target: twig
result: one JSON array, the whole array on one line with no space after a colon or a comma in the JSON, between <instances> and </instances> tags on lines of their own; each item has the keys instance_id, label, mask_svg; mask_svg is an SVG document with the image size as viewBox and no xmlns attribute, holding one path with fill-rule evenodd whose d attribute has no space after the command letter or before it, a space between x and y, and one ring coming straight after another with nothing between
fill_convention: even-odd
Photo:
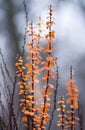
<instances>
[{"instance_id":1,"label":"twig","mask_svg":"<svg viewBox=\"0 0 85 130\"><path fill-rule=\"evenodd\" d=\"M51 128L51 127L53 120L54 113L56 109L56 99L58 88L59 82L58 84L59 76L58 68L60 67L57 66L57 62L56 64L57 68L56 72L57 78L56 83L56 87L54 93L54 105L53 110L51 116L51 118L49 124L48 130L52 129Z\"/></svg>"},{"instance_id":2,"label":"twig","mask_svg":"<svg viewBox=\"0 0 85 130\"><path fill-rule=\"evenodd\" d=\"M11 83L13 84L13 80L8 69L4 59L4 57L0 48L0 53L3 65L8 77L9 78Z\"/></svg>"},{"instance_id":3,"label":"twig","mask_svg":"<svg viewBox=\"0 0 85 130\"><path fill-rule=\"evenodd\" d=\"M25 30L24 39L24 43L22 47L23 51L22 49L22 54L24 57L25 50L26 40L26 36L28 23L28 15L26 2L27 1L23 0L24 9L25 15L25 23L26 21Z\"/></svg>"},{"instance_id":4,"label":"twig","mask_svg":"<svg viewBox=\"0 0 85 130\"><path fill-rule=\"evenodd\" d=\"M83 130L83 123L81 110L80 101L78 101L78 110L79 120L79 124L80 130Z\"/></svg>"}]
</instances>

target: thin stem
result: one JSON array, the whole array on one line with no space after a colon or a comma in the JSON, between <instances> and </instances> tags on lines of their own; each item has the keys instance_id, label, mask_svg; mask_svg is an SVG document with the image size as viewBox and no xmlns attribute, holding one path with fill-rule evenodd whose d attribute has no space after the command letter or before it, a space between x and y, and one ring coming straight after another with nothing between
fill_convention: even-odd
<instances>
[{"instance_id":1,"label":"thin stem","mask_svg":"<svg viewBox=\"0 0 85 130\"><path fill-rule=\"evenodd\" d=\"M25 23L26 21L25 30L24 39L24 43L22 47L23 48L22 53L23 57L24 56L25 50L26 40L26 36L28 35L26 35L28 23L28 15L26 2L27 1L23 0L24 9L25 15Z\"/></svg>"},{"instance_id":2,"label":"thin stem","mask_svg":"<svg viewBox=\"0 0 85 130\"><path fill-rule=\"evenodd\" d=\"M55 110L56 110L56 98L58 89L58 85L59 75L58 68L59 68L56 63L57 69L56 71L57 75L56 73L57 77L56 84L56 88L54 92L54 105L53 110L51 116L51 120L50 118L48 130L52 129L51 128L52 123Z\"/></svg>"},{"instance_id":3,"label":"thin stem","mask_svg":"<svg viewBox=\"0 0 85 130\"><path fill-rule=\"evenodd\" d=\"M71 111L71 130L75 130L75 129L74 120L75 122L74 117L74 107L73 109L74 102L75 101L71 100L71 106L72 104ZM72 72L72 65L70 68L70 79L72 80L73 79ZM73 96L73 85L71 81L71 92Z\"/></svg>"},{"instance_id":4,"label":"thin stem","mask_svg":"<svg viewBox=\"0 0 85 130\"><path fill-rule=\"evenodd\" d=\"M50 74L50 70L48 70L47 75L48 75L47 78L47 82L46 86L47 86L45 91L44 104L43 111L43 115L45 113L47 100L46 97L48 90L49 86ZM50 6L50 14L49 12L50 16L50 20L49 33L49 37L50 41L52 40L51 37L51 10L52 6ZM42 116L40 127L41 128L42 128L44 119L44 116ZM51 42L48 44L48 47L50 51L51 49ZM50 66L50 61L48 61L48 69ZM51 54L49 51L48 53L49 57Z\"/></svg>"},{"instance_id":5,"label":"thin stem","mask_svg":"<svg viewBox=\"0 0 85 130\"><path fill-rule=\"evenodd\" d=\"M61 105L61 112L62 118L61 116L62 120L62 125L61 123L62 130L64 130L64 116L63 105ZM63 101L63 97L61 95L61 101Z\"/></svg>"},{"instance_id":6,"label":"thin stem","mask_svg":"<svg viewBox=\"0 0 85 130\"><path fill-rule=\"evenodd\" d=\"M34 58L33 60L34 56L34 53L32 53L32 62L31 60L32 64L32 112L34 112L33 107L34 109ZM34 33L33 26L33 22L31 22L31 25L32 29L31 27L32 40L32 49L34 49ZM32 117L32 130L33 130L34 126L33 128L34 124L33 121L34 123L33 119L33 115Z\"/></svg>"},{"instance_id":7,"label":"thin stem","mask_svg":"<svg viewBox=\"0 0 85 130\"><path fill-rule=\"evenodd\" d=\"M78 101L78 109L79 121L80 130L83 130L83 123L81 110L80 101Z\"/></svg>"}]
</instances>

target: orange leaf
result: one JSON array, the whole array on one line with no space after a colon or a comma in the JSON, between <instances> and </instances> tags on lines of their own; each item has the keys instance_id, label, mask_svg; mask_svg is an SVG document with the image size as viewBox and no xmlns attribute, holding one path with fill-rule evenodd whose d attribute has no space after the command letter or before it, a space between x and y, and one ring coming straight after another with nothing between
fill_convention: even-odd
<instances>
[{"instance_id":1,"label":"orange leaf","mask_svg":"<svg viewBox=\"0 0 85 130\"><path fill-rule=\"evenodd\" d=\"M27 117L22 117L21 121L24 122L26 122L27 121Z\"/></svg>"},{"instance_id":2,"label":"orange leaf","mask_svg":"<svg viewBox=\"0 0 85 130\"><path fill-rule=\"evenodd\" d=\"M50 66L55 66L55 63L54 62L50 62Z\"/></svg>"},{"instance_id":3,"label":"orange leaf","mask_svg":"<svg viewBox=\"0 0 85 130\"><path fill-rule=\"evenodd\" d=\"M54 85L49 83L48 86L51 88L55 88L55 86Z\"/></svg>"},{"instance_id":4,"label":"orange leaf","mask_svg":"<svg viewBox=\"0 0 85 130\"><path fill-rule=\"evenodd\" d=\"M32 41L31 43L28 43L27 46L32 46L33 45Z\"/></svg>"},{"instance_id":5,"label":"orange leaf","mask_svg":"<svg viewBox=\"0 0 85 130\"><path fill-rule=\"evenodd\" d=\"M52 91L50 90L49 89L47 93L50 95L52 95Z\"/></svg>"}]
</instances>

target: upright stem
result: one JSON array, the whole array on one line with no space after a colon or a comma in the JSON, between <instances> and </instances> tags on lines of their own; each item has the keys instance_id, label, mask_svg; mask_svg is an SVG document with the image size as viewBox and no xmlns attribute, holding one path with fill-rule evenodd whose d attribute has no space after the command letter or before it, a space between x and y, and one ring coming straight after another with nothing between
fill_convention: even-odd
<instances>
[{"instance_id":1,"label":"upright stem","mask_svg":"<svg viewBox=\"0 0 85 130\"><path fill-rule=\"evenodd\" d=\"M56 88L54 92L54 105L51 117L49 124L48 130L49 129L50 130L51 128L52 123L55 110L56 110L56 99L58 87L58 80L59 78L58 67L56 63L57 69L56 71L57 75L56 73L57 77L56 84Z\"/></svg>"},{"instance_id":2,"label":"upright stem","mask_svg":"<svg viewBox=\"0 0 85 130\"><path fill-rule=\"evenodd\" d=\"M45 93L44 101L43 114L44 115L46 109L46 105L47 101L46 96L48 91L49 85L50 75L50 71L49 69L47 73L48 77L47 75L47 81ZM50 6L50 14L49 12L50 16L50 20L49 33L49 39L51 42L51 12L52 6ZM44 116L42 116L40 127L41 128L42 128L44 119ZM52 42L48 43L48 47L50 51L51 49L51 43ZM50 61L48 61L48 69L50 66ZM51 54L49 51L48 53L49 57Z\"/></svg>"},{"instance_id":3,"label":"upright stem","mask_svg":"<svg viewBox=\"0 0 85 130\"><path fill-rule=\"evenodd\" d=\"M72 104L71 111L71 130L75 130L74 117L74 107L73 109L74 102L75 101L71 100L71 106ZM72 80L73 79L72 72L72 65L70 68L70 79ZM71 93L73 94L73 85L71 81L71 90L72 92Z\"/></svg>"},{"instance_id":4,"label":"upright stem","mask_svg":"<svg viewBox=\"0 0 85 130\"><path fill-rule=\"evenodd\" d=\"M78 109L79 121L80 130L83 130L83 123L81 110L80 101L78 101Z\"/></svg>"},{"instance_id":5,"label":"upright stem","mask_svg":"<svg viewBox=\"0 0 85 130\"><path fill-rule=\"evenodd\" d=\"M62 117L61 116L62 120L62 126L61 124L62 130L64 130L64 116L63 105L61 105L61 109ZM63 97L61 95L61 101L63 101Z\"/></svg>"},{"instance_id":6,"label":"upright stem","mask_svg":"<svg viewBox=\"0 0 85 130\"><path fill-rule=\"evenodd\" d=\"M33 111L34 105L34 58L33 60L34 56L34 53L32 53L32 112L35 112ZM34 36L33 31L33 23L31 21L31 27L32 27L31 31L32 37L32 50L34 48L33 43L34 45L34 39L33 41ZM33 130L33 116L32 118L32 130Z\"/></svg>"},{"instance_id":7,"label":"upright stem","mask_svg":"<svg viewBox=\"0 0 85 130\"><path fill-rule=\"evenodd\" d=\"M25 28L24 41L24 43L22 47L23 51L22 49L22 55L24 56L25 51L26 39L26 35L28 23L28 14L27 9L26 2L27 1L23 0L24 9L25 15L25 21L26 19L25 23L26 21Z\"/></svg>"}]
</instances>

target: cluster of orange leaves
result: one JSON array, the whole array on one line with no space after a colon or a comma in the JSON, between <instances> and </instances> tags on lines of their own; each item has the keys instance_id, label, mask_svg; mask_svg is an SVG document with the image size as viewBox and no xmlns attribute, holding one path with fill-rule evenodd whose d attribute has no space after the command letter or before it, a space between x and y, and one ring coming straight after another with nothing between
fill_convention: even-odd
<instances>
[{"instance_id":1,"label":"cluster of orange leaves","mask_svg":"<svg viewBox=\"0 0 85 130\"><path fill-rule=\"evenodd\" d=\"M39 126L39 130L42 130L43 128L46 129L46 127L45 126L50 119L50 115L48 114L49 108L50 106L51 108L51 104L48 102L52 99L51 98L50 96L54 93L52 93L52 89L56 88L55 87L51 82L50 84L50 80L53 79L55 80L56 79L56 75L55 75L53 67L55 66L56 58L54 58L51 54L55 49L55 47L51 44L53 44L53 40L55 37L55 32L56 31L52 30L52 26L54 25L53 18L53 8L51 5L49 8L49 16L47 17L48 21L46 22L46 26L48 30L48 35L47 33L45 37L48 43L48 44L44 49L44 53L47 53L46 61L45 61L41 63L43 67L42 66L42 70L44 70L44 75L42 79L42 81L44 85L43 85L45 89L42 91L42 96L44 99L44 103L42 105L42 111L41 115L42 114L41 118L41 122Z\"/></svg>"},{"instance_id":2,"label":"cluster of orange leaves","mask_svg":"<svg viewBox=\"0 0 85 130\"><path fill-rule=\"evenodd\" d=\"M65 97L63 96L61 96L59 102L58 100L58 105L61 107L57 108L57 111L61 113L59 115L58 113L59 120L58 118L57 126L63 127L62 128L62 130L65 130L69 128L69 125L67 120L66 120L68 116L67 116L65 112L66 112L66 110Z\"/></svg>"},{"instance_id":3,"label":"cluster of orange leaves","mask_svg":"<svg viewBox=\"0 0 85 130\"><path fill-rule=\"evenodd\" d=\"M72 108L76 109L78 108L78 95L79 91L77 85L74 84L75 80L74 79L70 79L68 83L67 81L67 84L66 84L68 92L67 93L68 97L67 102L68 104L72 104L70 103L73 102L73 106L70 107L74 107Z\"/></svg>"},{"instance_id":4,"label":"cluster of orange leaves","mask_svg":"<svg viewBox=\"0 0 85 130\"><path fill-rule=\"evenodd\" d=\"M25 67L23 67L24 64L23 59L18 59L18 61L16 64L19 73L16 75L20 78L20 82L18 82L18 83L20 90L19 95L21 95L21 101L20 105L22 108L22 112L24 113L24 117L22 117L22 121L25 122L27 122L28 118L29 117L33 124L31 125L35 125L38 129L38 130L45 129L45 127L44 125L49 121L50 117L48 113L50 105L49 101L51 100L50 95L52 95L53 94L51 89L55 88L55 86L51 83L49 82L50 78L56 79L56 74L55 76L53 67L55 66L56 58L55 58L51 56L51 52L53 52L55 48L52 44L52 41L55 36L55 31L50 29L52 29L52 27L51 26L55 23L51 20L50 22L50 20L46 22L46 26L48 29L48 33L45 37L47 40L48 44L44 49L40 46L41 38L42 40L43 36L41 36L42 31L41 26L41 17L39 17L39 22L37 23L38 33L35 32L35 28L32 21L29 25L29 30L27 30L29 36L31 40L28 44L27 42L27 46L29 49L29 56L26 58L28 62L25 65ZM45 82L45 84L43 84L43 89L41 93L40 90L40 80L39 76L42 71L44 72L44 75L42 79L41 77L41 82ZM43 51L43 53L47 53L46 61L40 62L42 61L42 57L40 56L40 52ZM53 13L52 6L49 8L50 12L48 17L49 19L52 18ZM40 107L38 103L38 102L43 99L44 101L40 103ZM41 63L42 67L40 70L39 66ZM42 122L42 124L39 123ZM48 84L47 82L48 79ZM37 111L37 116L36 114ZM48 24L49 22L49 26ZM23 85L24 83L24 87Z\"/></svg>"},{"instance_id":5,"label":"cluster of orange leaves","mask_svg":"<svg viewBox=\"0 0 85 130\"><path fill-rule=\"evenodd\" d=\"M66 83L67 91L67 97L66 102L65 104L65 99L64 97L60 99L62 100L58 101L58 103L60 106L61 107L56 110L62 113L59 115L59 119L57 125L62 127L62 130L69 130L67 129L71 128L71 130L74 130L75 129L75 125L79 123L79 119L76 115L77 110L79 106L78 105L78 99L79 91L77 85L75 85L74 75L72 74L74 74L72 69L71 67L70 74L70 80ZM66 110L68 106L69 104L69 110Z\"/></svg>"},{"instance_id":6,"label":"cluster of orange leaves","mask_svg":"<svg viewBox=\"0 0 85 130\"><path fill-rule=\"evenodd\" d=\"M54 21L53 14L53 8L51 5L49 8L49 15L47 18L46 27L48 30L48 35L47 33L44 37L40 34L42 34L42 30L41 17L39 17L39 21L36 26L38 30L38 32L34 32L36 31L32 21L29 24L29 30L27 30L28 34L28 36L31 40L27 44L27 46L29 50L29 55L25 58L27 59L27 63L25 64L23 59L20 55L18 58L18 60L16 64L17 68L18 69L16 73L19 78L19 82L18 83L20 91L19 90L19 95L21 95L20 105L23 115L22 119L22 123L23 121L27 127L31 124L31 127L33 124L33 130L37 129L38 130L46 129L46 125L49 121L50 120L50 116L48 113L50 109L51 105L50 103L51 97L52 94L53 96L53 92L52 89L55 89L55 86L52 82L51 84L51 80L54 80L55 82L56 76L54 68L57 59L50 54L55 50L55 47L53 45L53 40L55 37L55 32L52 28L55 23ZM76 85L74 83L74 79L70 79L70 80L66 85L68 91L67 93L68 97L67 100L67 104L70 104L70 108L73 108L73 113L78 107L78 89ZM66 113L66 107L64 97L62 97L61 100L57 101L60 106L61 107L56 110L61 112L61 114L58 122L57 125L62 127L62 130L70 128L69 127L69 122L73 122L71 120L71 116L68 116ZM45 38L48 44L46 45L44 49L43 48L40 44L42 38ZM42 61L41 52L42 52L47 55L44 61ZM43 71L44 74L42 78L40 78L40 75ZM69 113L72 114L72 110L71 110L67 112ZM77 119L77 117L74 118ZM41 68L39 67L42 66ZM40 84L42 83L43 85Z\"/></svg>"}]
</instances>

